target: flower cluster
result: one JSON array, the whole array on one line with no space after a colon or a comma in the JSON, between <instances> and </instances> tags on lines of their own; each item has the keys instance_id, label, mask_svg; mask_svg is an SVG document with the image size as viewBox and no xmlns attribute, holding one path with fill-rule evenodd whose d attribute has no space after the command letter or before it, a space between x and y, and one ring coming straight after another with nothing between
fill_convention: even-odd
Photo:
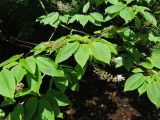
<instances>
[{"instance_id":1,"label":"flower cluster","mask_svg":"<svg viewBox=\"0 0 160 120\"><path fill-rule=\"evenodd\" d=\"M106 80L108 82L120 82L125 80L125 78L126 77L122 76L122 74L117 75L115 76L110 73L109 73L106 71L102 69L97 65L93 64L94 69L93 70L94 73L98 75L101 80Z\"/></svg>"}]
</instances>

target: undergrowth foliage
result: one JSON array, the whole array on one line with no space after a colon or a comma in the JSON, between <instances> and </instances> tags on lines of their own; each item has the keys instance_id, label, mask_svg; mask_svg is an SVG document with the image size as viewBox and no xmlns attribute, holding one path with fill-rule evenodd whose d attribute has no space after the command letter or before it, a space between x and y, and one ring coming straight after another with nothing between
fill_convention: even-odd
<instances>
[{"instance_id":1,"label":"undergrowth foliage","mask_svg":"<svg viewBox=\"0 0 160 120\"><path fill-rule=\"evenodd\" d=\"M71 31L69 35L63 36L56 40L50 40L39 44L32 49L28 55L22 54L13 56L0 64L1 71L0 74L0 95L3 100L0 104L1 107L0 112L0 117L12 120L53 120L57 118L63 118L63 113L60 112L60 107L66 106L70 104L69 98L65 95L65 91L69 88L73 91L78 91L79 87L79 82L83 77L87 68L88 64L100 64L114 67L115 69L121 67L125 68L131 75L126 81L124 87L124 91L138 90L140 95L146 93L151 102L158 108L160 107L160 43L160 36L157 31L158 24L150 8L142 5L149 5L152 0L94 0L84 1L72 0L71 2L63 1L48 1L48 4L52 4L57 7L57 12L48 12L43 1L39 0L43 9L46 14L39 17L36 21L44 25L49 25L56 29L61 26ZM101 29L96 31L92 34L67 27L71 24L76 24L78 23L84 27L90 22L96 26L101 26ZM14 105L14 109L9 113L5 113L5 106ZM123 21L122 25L110 24L115 20ZM66 63L69 58L74 58L75 65ZM146 27L156 28L152 31L151 30L143 32ZM41 90L43 83L46 83L47 89ZM101 75L104 79L109 79L105 72L102 72L106 75ZM102 5L104 10L100 12L97 8ZM120 78L113 77L114 81L121 81ZM123 76L121 80L125 80Z\"/></svg>"}]
</instances>

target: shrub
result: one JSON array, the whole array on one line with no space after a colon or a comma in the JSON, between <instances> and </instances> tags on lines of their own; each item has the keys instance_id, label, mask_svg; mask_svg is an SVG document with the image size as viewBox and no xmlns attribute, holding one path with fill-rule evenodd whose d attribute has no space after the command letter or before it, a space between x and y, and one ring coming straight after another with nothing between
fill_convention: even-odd
<instances>
[{"instance_id":1,"label":"shrub","mask_svg":"<svg viewBox=\"0 0 160 120\"><path fill-rule=\"evenodd\" d=\"M159 73L160 65L160 39L158 27L159 23L154 16L159 17L157 14L159 9L158 7L151 9L153 3L159 4L159 2L148 0L97 0L87 1L83 0L81 1L77 0L67 1L48 1L50 0L43 1L39 0L41 6L46 14L38 17L36 21L44 25L50 25L56 30L57 28L62 27L70 31L70 34L61 36L57 40L52 40L53 33L48 41L40 43L36 46L27 54L21 54L15 55L0 64L1 69L0 76L0 94L3 100L0 105L2 107L0 116L18 120L22 119L29 120L38 120L42 119L53 120L57 117L63 118L63 113L60 112L60 108L71 103L65 93L66 89L69 88L73 91L78 91L79 87L79 82L83 77L87 68L88 64L100 64L113 67L116 69L120 67L125 68L131 75L126 81L124 87L124 91L138 90L140 95L146 93L152 103L156 105L156 107L160 108L160 71ZM13 111L5 115L3 107L11 105L15 105ZM85 32L85 28L89 26L95 26L96 30L92 30ZM82 26L83 31L70 27L78 24ZM74 58L75 65L65 62L71 58ZM49 5L57 9L52 12L48 8ZM43 83L46 83L47 89L41 90ZM116 77L117 81L121 81ZM25 1L22 0L17 3Z\"/></svg>"}]
</instances>

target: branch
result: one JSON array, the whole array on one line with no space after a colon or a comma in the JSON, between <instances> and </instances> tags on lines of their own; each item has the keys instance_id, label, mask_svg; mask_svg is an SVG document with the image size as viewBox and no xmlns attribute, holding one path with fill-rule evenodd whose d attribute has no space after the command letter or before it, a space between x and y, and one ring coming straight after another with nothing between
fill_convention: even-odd
<instances>
[{"instance_id":1,"label":"branch","mask_svg":"<svg viewBox=\"0 0 160 120\"><path fill-rule=\"evenodd\" d=\"M17 38L12 37L11 36L9 40L5 38L2 34L1 32L0 35L0 40L6 42L17 45L18 46L28 48L33 48L31 47L38 45L35 43L29 42L17 39Z\"/></svg>"},{"instance_id":2,"label":"branch","mask_svg":"<svg viewBox=\"0 0 160 120\"><path fill-rule=\"evenodd\" d=\"M55 29L49 38L48 42L51 41L51 40L55 33L57 29L56 27Z\"/></svg>"},{"instance_id":3,"label":"branch","mask_svg":"<svg viewBox=\"0 0 160 120\"><path fill-rule=\"evenodd\" d=\"M39 0L39 2L42 8L45 12L47 15L48 13L46 9L45 6L41 0Z\"/></svg>"},{"instance_id":4,"label":"branch","mask_svg":"<svg viewBox=\"0 0 160 120\"><path fill-rule=\"evenodd\" d=\"M30 42L17 39L18 38L10 37L11 42L14 41L18 41L18 42L30 45L36 46L38 44L36 43Z\"/></svg>"},{"instance_id":5,"label":"branch","mask_svg":"<svg viewBox=\"0 0 160 120\"><path fill-rule=\"evenodd\" d=\"M86 35L90 35L88 33L78 30L71 28L63 24L60 24L61 26L73 32L75 32L80 33Z\"/></svg>"}]
</instances>

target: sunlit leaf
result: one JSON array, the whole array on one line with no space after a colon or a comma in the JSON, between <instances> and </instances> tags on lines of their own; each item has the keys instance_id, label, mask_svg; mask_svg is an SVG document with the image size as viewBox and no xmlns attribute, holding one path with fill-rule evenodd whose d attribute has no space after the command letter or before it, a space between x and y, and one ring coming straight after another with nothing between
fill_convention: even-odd
<instances>
[{"instance_id":1,"label":"sunlit leaf","mask_svg":"<svg viewBox=\"0 0 160 120\"><path fill-rule=\"evenodd\" d=\"M83 9L83 13L86 13L88 10L90 6L90 2L88 2L84 5Z\"/></svg>"},{"instance_id":2,"label":"sunlit leaf","mask_svg":"<svg viewBox=\"0 0 160 120\"><path fill-rule=\"evenodd\" d=\"M36 65L36 59L35 58L31 56L32 57L29 57L25 59L21 59L20 62L21 66L31 73L34 74L35 73Z\"/></svg>"},{"instance_id":3,"label":"sunlit leaf","mask_svg":"<svg viewBox=\"0 0 160 120\"><path fill-rule=\"evenodd\" d=\"M134 20L135 15L134 11L131 9L133 8L127 7L120 12L120 16L124 19L126 23L130 22L133 18Z\"/></svg>"},{"instance_id":4,"label":"sunlit leaf","mask_svg":"<svg viewBox=\"0 0 160 120\"><path fill-rule=\"evenodd\" d=\"M24 54L19 54L21 55L15 55L10 58L9 59L5 61L0 64L0 67L2 67L12 62L19 60L22 56Z\"/></svg>"},{"instance_id":5,"label":"sunlit leaf","mask_svg":"<svg viewBox=\"0 0 160 120\"><path fill-rule=\"evenodd\" d=\"M73 55L71 54L74 54L77 49L79 45L79 43L77 42L73 42L75 43L69 43L61 49L58 53L56 57L55 62L58 63L62 62L66 60L70 57Z\"/></svg>"},{"instance_id":6,"label":"sunlit leaf","mask_svg":"<svg viewBox=\"0 0 160 120\"><path fill-rule=\"evenodd\" d=\"M154 104L159 108L160 106L160 93L159 95L160 91L160 84L159 84L155 81L156 82L152 82L152 83L148 85L147 90L147 94L149 98L152 102Z\"/></svg>"},{"instance_id":7,"label":"sunlit leaf","mask_svg":"<svg viewBox=\"0 0 160 120\"><path fill-rule=\"evenodd\" d=\"M145 79L145 78L142 73L136 73L138 74L134 74L128 78L126 82L125 81L124 91L130 91L134 90L138 88L144 83Z\"/></svg>"},{"instance_id":8,"label":"sunlit leaf","mask_svg":"<svg viewBox=\"0 0 160 120\"><path fill-rule=\"evenodd\" d=\"M10 70L4 69L0 72L0 94L7 97L12 98L14 97L14 95L16 87L16 82L14 77L12 73L13 72L8 71Z\"/></svg>"},{"instance_id":9,"label":"sunlit leaf","mask_svg":"<svg viewBox=\"0 0 160 120\"><path fill-rule=\"evenodd\" d=\"M15 66L11 69L11 71L13 74L16 80L16 83L18 83L22 80L26 73L26 70L19 64Z\"/></svg>"},{"instance_id":10,"label":"sunlit leaf","mask_svg":"<svg viewBox=\"0 0 160 120\"><path fill-rule=\"evenodd\" d=\"M39 69L41 72L50 76L55 76L56 74L57 67L58 67L56 63L51 59L47 57L43 56L38 56L37 59L37 64L39 68Z\"/></svg>"},{"instance_id":11,"label":"sunlit leaf","mask_svg":"<svg viewBox=\"0 0 160 120\"><path fill-rule=\"evenodd\" d=\"M145 81L144 84L140 87L138 89L139 94L141 95L147 91L147 87L148 85Z\"/></svg>"},{"instance_id":12,"label":"sunlit leaf","mask_svg":"<svg viewBox=\"0 0 160 120\"><path fill-rule=\"evenodd\" d=\"M119 4L115 5L112 5L108 7L105 9L105 13L112 14L120 11L126 7L126 5L124 4Z\"/></svg>"},{"instance_id":13,"label":"sunlit leaf","mask_svg":"<svg viewBox=\"0 0 160 120\"><path fill-rule=\"evenodd\" d=\"M145 10L142 14L145 19L155 26L157 26L157 22L155 17L150 13L146 11Z\"/></svg>"},{"instance_id":14,"label":"sunlit leaf","mask_svg":"<svg viewBox=\"0 0 160 120\"><path fill-rule=\"evenodd\" d=\"M83 68L87 62L88 58L89 60L89 55L90 51L88 46L85 44L81 44L78 49L76 53L74 55L76 62Z\"/></svg>"},{"instance_id":15,"label":"sunlit leaf","mask_svg":"<svg viewBox=\"0 0 160 120\"><path fill-rule=\"evenodd\" d=\"M41 87L42 79L41 73L38 68L37 66L35 74L28 73L27 76L27 81L28 85L31 90L39 95L40 85Z\"/></svg>"},{"instance_id":16,"label":"sunlit leaf","mask_svg":"<svg viewBox=\"0 0 160 120\"><path fill-rule=\"evenodd\" d=\"M96 21L103 22L104 20L103 15L97 12L94 12L89 15L94 18Z\"/></svg>"},{"instance_id":17,"label":"sunlit leaf","mask_svg":"<svg viewBox=\"0 0 160 120\"><path fill-rule=\"evenodd\" d=\"M92 53L95 58L96 59L102 62L110 64L108 63L110 63L111 55L109 48L107 47L108 46L100 42L94 42L90 44L90 46Z\"/></svg>"}]
</instances>

